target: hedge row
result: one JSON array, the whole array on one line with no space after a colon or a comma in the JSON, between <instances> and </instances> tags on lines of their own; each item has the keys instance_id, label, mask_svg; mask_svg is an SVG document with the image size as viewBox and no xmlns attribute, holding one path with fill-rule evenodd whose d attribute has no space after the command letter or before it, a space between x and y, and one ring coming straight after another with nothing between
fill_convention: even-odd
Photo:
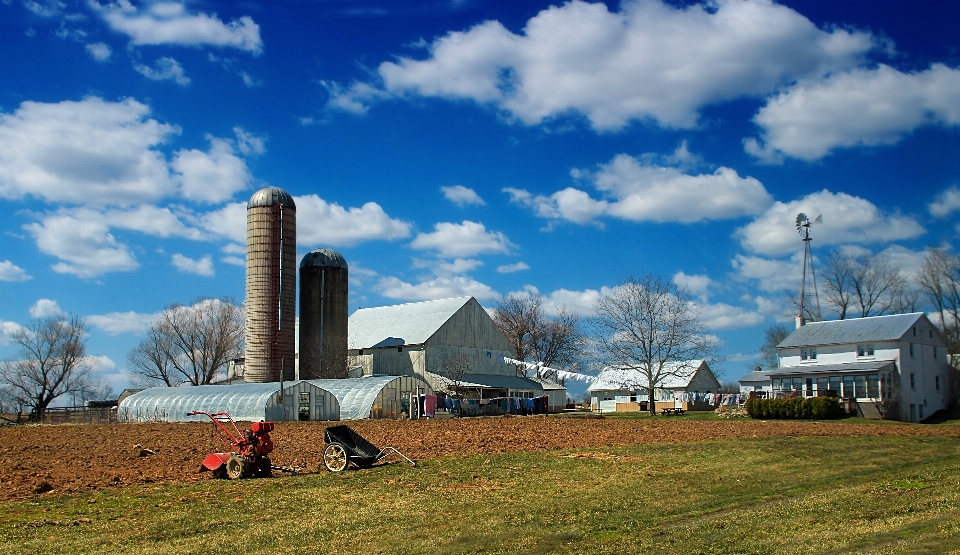
<instances>
[{"instance_id":1,"label":"hedge row","mask_svg":"<svg viewBox=\"0 0 960 555\"><path fill-rule=\"evenodd\" d=\"M817 397L805 398L795 397L780 399L749 399L746 403L745 407L748 413L752 418L775 419L831 419L843 416L843 410L837 397Z\"/></svg>"}]
</instances>

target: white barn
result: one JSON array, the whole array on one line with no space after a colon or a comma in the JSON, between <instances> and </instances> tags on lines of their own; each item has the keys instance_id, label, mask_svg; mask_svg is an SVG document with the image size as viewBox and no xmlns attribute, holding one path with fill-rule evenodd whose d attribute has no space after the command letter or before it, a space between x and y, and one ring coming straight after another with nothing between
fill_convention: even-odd
<instances>
[{"instance_id":1,"label":"white barn","mask_svg":"<svg viewBox=\"0 0 960 555\"><path fill-rule=\"evenodd\" d=\"M471 398L486 399L500 397L537 397L545 395L543 384L517 375L515 366L503 361L515 355L512 346L483 307L471 296L371 308L362 308L350 315L348 327L348 364L353 367L361 367L363 376L419 376L435 390L450 392L452 388L450 366L455 357L466 362L465 371L457 377L458 385ZM565 392L550 397L565 402Z\"/></svg>"}]
</instances>

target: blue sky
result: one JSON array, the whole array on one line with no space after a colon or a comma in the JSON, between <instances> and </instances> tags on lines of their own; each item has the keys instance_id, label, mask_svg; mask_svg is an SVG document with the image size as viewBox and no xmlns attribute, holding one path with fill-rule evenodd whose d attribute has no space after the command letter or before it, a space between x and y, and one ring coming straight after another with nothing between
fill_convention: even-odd
<instances>
[{"instance_id":1,"label":"blue sky","mask_svg":"<svg viewBox=\"0 0 960 555\"><path fill-rule=\"evenodd\" d=\"M813 231L815 254L821 259L834 250L884 252L914 273L927 246L954 246L960 197L960 41L955 30L960 8L955 2L773 2L756 1L587 3L440 1L109 2L105 0L0 0L0 357L14 356L9 333L34 318L63 311L85 316L92 334L87 350L97 358L98 373L117 390L127 386L126 356L163 306L207 296L244 297L245 201L260 186L279 186L294 195L298 208L298 252L329 246L343 253L351 267L350 309L470 294L490 308L501 294L539 292L553 311L562 306L588 317L596 297L631 274L655 273L681 283L694 294L709 330L721 341L725 379L734 380L753 364L766 327L791 320L786 296L799 286L802 245L793 223L799 211L824 219Z\"/></svg>"}]
</instances>

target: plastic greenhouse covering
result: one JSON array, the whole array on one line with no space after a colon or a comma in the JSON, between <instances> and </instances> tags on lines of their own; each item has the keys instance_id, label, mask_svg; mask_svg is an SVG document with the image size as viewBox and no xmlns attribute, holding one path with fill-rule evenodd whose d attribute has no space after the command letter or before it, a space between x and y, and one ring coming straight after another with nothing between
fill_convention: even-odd
<instances>
[{"instance_id":1,"label":"plastic greenhouse covering","mask_svg":"<svg viewBox=\"0 0 960 555\"><path fill-rule=\"evenodd\" d=\"M340 420L352 420L369 418L371 409L379 393L390 383L400 378L396 376L375 376L362 378L309 380L309 382L334 394L340 404Z\"/></svg>"},{"instance_id":2,"label":"plastic greenhouse covering","mask_svg":"<svg viewBox=\"0 0 960 555\"><path fill-rule=\"evenodd\" d=\"M207 417L202 415L188 416L188 412L197 411L214 412L227 411L235 420L256 421L264 419L266 406L272 396L280 391L281 382L228 385L211 385L150 388L129 397L121 403L118 412L121 420L136 421L166 421L171 422L208 421Z\"/></svg>"}]
</instances>

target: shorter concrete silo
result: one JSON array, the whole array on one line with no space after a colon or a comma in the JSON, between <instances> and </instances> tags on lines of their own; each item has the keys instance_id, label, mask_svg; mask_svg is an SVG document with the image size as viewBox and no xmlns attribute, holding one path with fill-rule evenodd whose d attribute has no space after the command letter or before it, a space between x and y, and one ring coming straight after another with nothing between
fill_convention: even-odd
<instances>
[{"instance_id":1,"label":"shorter concrete silo","mask_svg":"<svg viewBox=\"0 0 960 555\"><path fill-rule=\"evenodd\" d=\"M348 269L347 264L342 255L330 249L322 248L311 251L302 259L299 270L300 284L299 365L300 379L338 379L347 377Z\"/></svg>"}]
</instances>

